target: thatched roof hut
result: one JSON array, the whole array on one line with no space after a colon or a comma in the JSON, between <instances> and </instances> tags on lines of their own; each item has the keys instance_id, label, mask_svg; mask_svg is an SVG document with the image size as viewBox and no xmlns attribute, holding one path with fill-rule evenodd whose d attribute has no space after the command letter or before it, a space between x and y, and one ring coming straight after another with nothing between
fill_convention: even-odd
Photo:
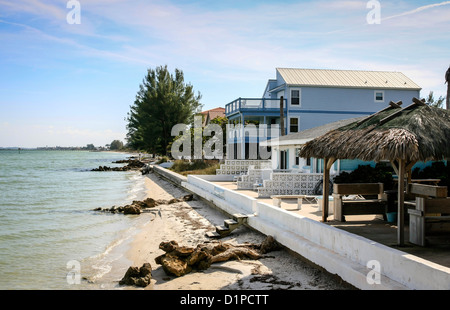
<instances>
[{"instance_id":1,"label":"thatched roof hut","mask_svg":"<svg viewBox=\"0 0 450 310\"><path fill-rule=\"evenodd\" d=\"M415 99L413 104L402 109L398 104L393 103L387 108L364 119L333 130L318 138L306 143L300 154L303 157L329 158L342 159L360 159L366 161L374 161L403 159L409 162L440 160L450 157L450 111L429 106L419 100Z\"/></svg>"},{"instance_id":2,"label":"thatched roof hut","mask_svg":"<svg viewBox=\"0 0 450 310\"><path fill-rule=\"evenodd\" d=\"M300 156L307 157L324 158L328 167L337 159L360 159L366 161L373 161L390 160L399 176L399 208L398 213L399 243L403 245L403 205L404 179L405 175L417 161L442 160L450 157L450 111L429 106L414 97L412 104L404 108L400 108L401 102L395 103L391 102L389 107L361 120L336 129L308 142L300 152ZM326 221L328 214L328 202L325 200L323 221ZM325 168L324 179L329 177ZM328 189L324 188L324 196L328 193Z\"/></svg>"}]
</instances>

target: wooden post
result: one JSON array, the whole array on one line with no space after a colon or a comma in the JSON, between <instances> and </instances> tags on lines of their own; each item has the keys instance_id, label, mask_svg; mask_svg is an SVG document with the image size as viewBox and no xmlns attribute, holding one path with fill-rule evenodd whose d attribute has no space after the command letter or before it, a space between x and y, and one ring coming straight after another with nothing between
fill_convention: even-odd
<instances>
[{"instance_id":1,"label":"wooden post","mask_svg":"<svg viewBox=\"0 0 450 310\"><path fill-rule=\"evenodd\" d=\"M446 70L445 81L446 79L445 83L447 83L447 88L446 105L446 109L449 110L450 110L450 65L447 71Z\"/></svg>"},{"instance_id":2,"label":"wooden post","mask_svg":"<svg viewBox=\"0 0 450 310\"><path fill-rule=\"evenodd\" d=\"M331 167L335 160L334 158L326 158L324 159L323 174L323 199L322 218L322 222L327 222L329 206L329 194L330 190L329 186L330 172Z\"/></svg>"},{"instance_id":3,"label":"wooden post","mask_svg":"<svg viewBox=\"0 0 450 310\"><path fill-rule=\"evenodd\" d=\"M398 177L399 174L397 165L395 161L396 160L391 160L391 164L394 170Z\"/></svg>"},{"instance_id":4,"label":"wooden post","mask_svg":"<svg viewBox=\"0 0 450 310\"><path fill-rule=\"evenodd\" d=\"M282 95L280 98L280 122L281 132L281 136L283 136L285 135L284 120L284 99Z\"/></svg>"},{"instance_id":5,"label":"wooden post","mask_svg":"<svg viewBox=\"0 0 450 310\"><path fill-rule=\"evenodd\" d=\"M398 204L397 229L398 245L403 246L404 244L404 190L405 164L405 160L399 158L398 163Z\"/></svg>"},{"instance_id":6,"label":"wooden post","mask_svg":"<svg viewBox=\"0 0 450 310\"><path fill-rule=\"evenodd\" d=\"M408 183L409 184L411 183L412 175L412 168L415 164L417 162L413 161L406 164L405 169L406 174L407 174L406 189L406 193L409 194L410 194L409 189Z\"/></svg>"}]
</instances>

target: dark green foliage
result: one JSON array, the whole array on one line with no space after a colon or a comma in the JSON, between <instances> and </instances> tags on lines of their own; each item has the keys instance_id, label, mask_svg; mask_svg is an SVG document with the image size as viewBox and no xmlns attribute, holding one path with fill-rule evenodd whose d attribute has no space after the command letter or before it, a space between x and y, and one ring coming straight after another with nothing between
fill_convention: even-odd
<instances>
[{"instance_id":1,"label":"dark green foliage","mask_svg":"<svg viewBox=\"0 0 450 310\"><path fill-rule=\"evenodd\" d=\"M209 167L218 163L218 161L214 160L194 160L190 162L191 161L181 160L176 160L172 166L171 166L170 170L177 172L189 171L196 170L204 169Z\"/></svg>"},{"instance_id":2,"label":"dark green foliage","mask_svg":"<svg viewBox=\"0 0 450 310\"><path fill-rule=\"evenodd\" d=\"M131 148L144 150L150 153L163 154L167 154L167 150L170 143L174 138L171 134L172 127L177 124L192 124L195 113L201 106L200 102L201 94L195 95L193 90L193 86L184 82L184 76L181 70L175 69L175 74L173 75L168 72L167 66L160 66L155 70L149 69L137 94L134 103L130 108L127 119L128 123L127 126L128 132L127 137L128 143Z\"/></svg>"},{"instance_id":3,"label":"dark green foliage","mask_svg":"<svg viewBox=\"0 0 450 310\"><path fill-rule=\"evenodd\" d=\"M119 150L123 149L124 145L123 144L120 140L113 140L110 145L110 150Z\"/></svg>"},{"instance_id":4,"label":"dark green foliage","mask_svg":"<svg viewBox=\"0 0 450 310\"><path fill-rule=\"evenodd\" d=\"M191 161L181 160L176 160L169 170L171 170L178 173L183 175L194 174L206 174L213 175L216 173L216 169L220 169L220 165L218 160L195 160Z\"/></svg>"},{"instance_id":5,"label":"dark green foliage","mask_svg":"<svg viewBox=\"0 0 450 310\"><path fill-rule=\"evenodd\" d=\"M444 162L440 161L438 162L434 162L429 166L426 167L421 170L420 168L415 168L412 172L412 179L440 179L439 186L449 186L450 165L449 165Z\"/></svg>"},{"instance_id":6,"label":"dark green foliage","mask_svg":"<svg viewBox=\"0 0 450 310\"><path fill-rule=\"evenodd\" d=\"M334 178L335 183L384 183L384 189L387 190L393 189L394 185L393 176L394 172L390 164L379 163L374 167L367 165L359 165L357 169L356 169L350 173L344 172Z\"/></svg>"},{"instance_id":7,"label":"dark green foliage","mask_svg":"<svg viewBox=\"0 0 450 310\"><path fill-rule=\"evenodd\" d=\"M216 117L209 122L212 124L216 124L220 125L222 129L223 139L222 143L223 147L223 154L226 154L227 138L227 128L228 118L226 117Z\"/></svg>"}]
</instances>

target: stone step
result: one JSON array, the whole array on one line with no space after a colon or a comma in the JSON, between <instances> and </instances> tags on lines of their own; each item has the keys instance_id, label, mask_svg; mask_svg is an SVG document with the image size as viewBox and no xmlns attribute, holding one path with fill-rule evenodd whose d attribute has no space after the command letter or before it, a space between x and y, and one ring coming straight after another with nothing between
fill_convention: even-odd
<instances>
[{"instance_id":1,"label":"stone step","mask_svg":"<svg viewBox=\"0 0 450 310\"><path fill-rule=\"evenodd\" d=\"M239 222L237 223L242 224L247 223L247 220L248 216L240 213L236 213L238 214L233 214L233 216L232 216L234 221Z\"/></svg>"},{"instance_id":2,"label":"stone step","mask_svg":"<svg viewBox=\"0 0 450 310\"><path fill-rule=\"evenodd\" d=\"M232 219L226 219L228 220L224 220L224 222L225 226L231 230L233 230L237 228L237 227L241 225L242 224L238 224L240 223Z\"/></svg>"},{"instance_id":3,"label":"stone step","mask_svg":"<svg viewBox=\"0 0 450 310\"><path fill-rule=\"evenodd\" d=\"M219 238L221 237L220 234L215 231L211 231L213 232L208 232L204 235L206 235L206 237L211 238Z\"/></svg>"},{"instance_id":4,"label":"stone step","mask_svg":"<svg viewBox=\"0 0 450 310\"><path fill-rule=\"evenodd\" d=\"M231 231L228 227L221 225L220 226L216 226L216 232L222 237L229 235L231 232Z\"/></svg>"}]
</instances>

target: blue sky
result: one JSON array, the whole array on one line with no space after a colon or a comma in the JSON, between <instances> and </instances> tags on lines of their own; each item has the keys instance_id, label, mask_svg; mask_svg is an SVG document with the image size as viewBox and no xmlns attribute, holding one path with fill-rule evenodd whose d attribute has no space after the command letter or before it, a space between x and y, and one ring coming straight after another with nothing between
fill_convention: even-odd
<instances>
[{"instance_id":1,"label":"blue sky","mask_svg":"<svg viewBox=\"0 0 450 310\"><path fill-rule=\"evenodd\" d=\"M444 76L450 62L450 1L395 1L379 0L381 17L380 24L368 24L366 18L372 7L367 7L368 1L264 1L260 0L218 1L80 0L80 24L69 24L66 19L73 7L67 8L68 0L0 0L0 146L34 147L39 146L83 146L92 142L95 146L105 145L115 139L124 140L126 133L126 117L147 69L166 64L172 72L176 67L184 72L186 81L202 94L203 110L221 106L239 97L261 97L267 80L275 77L275 67L401 71L421 86L423 98L430 91L434 91L436 96L445 95Z\"/></svg>"}]
</instances>

